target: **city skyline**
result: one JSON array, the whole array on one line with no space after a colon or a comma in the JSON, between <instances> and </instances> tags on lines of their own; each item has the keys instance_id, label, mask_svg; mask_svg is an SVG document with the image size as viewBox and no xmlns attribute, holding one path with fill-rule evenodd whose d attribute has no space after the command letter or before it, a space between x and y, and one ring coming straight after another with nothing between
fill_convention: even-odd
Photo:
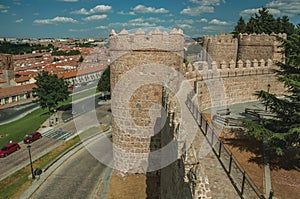
<instances>
[{"instance_id":1,"label":"city skyline","mask_svg":"<svg viewBox=\"0 0 300 199\"><path fill-rule=\"evenodd\" d=\"M124 28L128 30L133 29L155 27L171 29L172 28L181 28L187 36L194 37L218 34L222 32L231 33L241 15L246 20L255 13L262 7L267 7L269 11L275 18L287 15L292 23L296 26L299 22L300 1L296 0L247 0L242 2L237 0L187 0L181 1L177 0L169 1L158 0L144 1L135 0L129 1L105 0L100 1L96 0L26 0L16 0L8 1L0 0L0 12L1 18L0 22L2 29L0 33L0 37L27 38L53 38L57 37L64 38L91 38L107 37L111 29L115 29L118 33Z\"/></svg>"}]
</instances>

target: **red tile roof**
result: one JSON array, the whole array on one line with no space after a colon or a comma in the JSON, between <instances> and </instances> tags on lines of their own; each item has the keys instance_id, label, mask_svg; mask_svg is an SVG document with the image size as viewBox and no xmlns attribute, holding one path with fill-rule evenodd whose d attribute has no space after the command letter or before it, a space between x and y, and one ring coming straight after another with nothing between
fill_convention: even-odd
<instances>
[{"instance_id":1,"label":"red tile roof","mask_svg":"<svg viewBox=\"0 0 300 199\"><path fill-rule=\"evenodd\" d=\"M16 78L14 79L16 83L20 83L24 82L29 81L31 77L26 76L22 76L18 78Z\"/></svg>"},{"instance_id":2,"label":"red tile roof","mask_svg":"<svg viewBox=\"0 0 300 199\"><path fill-rule=\"evenodd\" d=\"M10 96L17 95L22 93L26 93L27 91L31 91L32 89L33 88L37 86L34 84L27 84L25 85L17 86L6 88L0 88L0 98L2 98Z\"/></svg>"}]
</instances>

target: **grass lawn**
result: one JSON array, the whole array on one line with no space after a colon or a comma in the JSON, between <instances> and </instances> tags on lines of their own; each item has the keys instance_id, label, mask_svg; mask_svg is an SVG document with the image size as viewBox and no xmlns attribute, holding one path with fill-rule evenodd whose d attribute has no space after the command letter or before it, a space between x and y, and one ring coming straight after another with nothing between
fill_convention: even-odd
<instances>
[{"instance_id":1,"label":"grass lawn","mask_svg":"<svg viewBox=\"0 0 300 199\"><path fill-rule=\"evenodd\" d=\"M28 134L35 131L47 120L49 116L47 110L43 110L40 108L20 119L7 124L0 125L0 147L4 146L5 144L9 143L10 140L18 142L22 141L26 134ZM96 89L90 89L85 91L81 92L69 97L66 101L59 103L58 107L69 104L76 100L89 96L94 95L96 91L94 90Z\"/></svg>"},{"instance_id":2,"label":"grass lawn","mask_svg":"<svg viewBox=\"0 0 300 199\"><path fill-rule=\"evenodd\" d=\"M1 135L0 141L0 145L1 147L8 143L9 143L10 140L18 142L23 140L21 139L23 139L25 135L37 130L44 121L46 121L49 116L46 110L38 109L37 109L26 116L20 119L7 124L0 125L0 137Z\"/></svg>"},{"instance_id":3,"label":"grass lawn","mask_svg":"<svg viewBox=\"0 0 300 199\"><path fill-rule=\"evenodd\" d=\"M88 96L96 95L96 94L100 92L94 88L92 88L78 93L73 94L71 97L70 97L72 101L75 101Z\"/></svg>"}]
</instances>

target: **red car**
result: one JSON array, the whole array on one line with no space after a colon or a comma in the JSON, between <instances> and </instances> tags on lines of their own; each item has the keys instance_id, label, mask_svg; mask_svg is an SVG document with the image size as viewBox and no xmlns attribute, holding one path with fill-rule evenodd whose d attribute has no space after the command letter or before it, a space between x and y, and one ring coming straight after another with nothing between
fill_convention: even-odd
<instances>
[{"instance_id":1,"label":"red car","mask_svg":"<svg viewBox=\"0 0 300 199\"><path fill-rule=\"evenodd\" d=\"M14 152L15 151L19 150L21 148L17 142L14 142L10 143L4 146L0 151L0 157L5 157L10 154Z\"/></svg>"},{"instance_id":2,"label":"red car","mask_svg":"<svg viewBox=\"0 0 300 199\"><path fill-rule=\"evenodd\" d=\"M25 144L28 144L36 140L41 138L42 137L41 133L37 132L32 132L31 134L27 135L26 136L23 141Z\"/></svg>"}]
</instances>

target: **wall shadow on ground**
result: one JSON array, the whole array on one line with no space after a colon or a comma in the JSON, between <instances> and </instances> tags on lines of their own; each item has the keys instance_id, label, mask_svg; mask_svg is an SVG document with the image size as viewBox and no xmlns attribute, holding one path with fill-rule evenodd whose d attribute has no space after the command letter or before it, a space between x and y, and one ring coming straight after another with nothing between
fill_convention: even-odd
<instances>
[{"instance_id":1,"label":"wall shadow on ground","mask_svg":"<svg viewBox=\"0 0 300 199\"><path fill-rule=\"evenodd\" d=\"M164 154L160 157L154 157L150 154L148 160L148 168L150 169L159 164L162 168L156 171L147 172L146 177L146 181L147 189L146 187L147 198L152 199L166 199L170 198L175 199L187 198L192 198L192 194L190 190L190 184L184 181L185 175L185 167L184 163L183 158L178 158L178 142L175 137L176 127L174 123L174 116L168 115L161 131L153 136L151 137L150 150L152 152L163 148L172 141L172 150L167 153L169 154ZM168 165L164 167L165 162L164 157L166 155L174 161ZM158 128L162 126L161 122L161 118L158 118L156 122L155 128ZM156 145L158 140L160 140L160 146Z\"/></svg>"}]
</instances>

